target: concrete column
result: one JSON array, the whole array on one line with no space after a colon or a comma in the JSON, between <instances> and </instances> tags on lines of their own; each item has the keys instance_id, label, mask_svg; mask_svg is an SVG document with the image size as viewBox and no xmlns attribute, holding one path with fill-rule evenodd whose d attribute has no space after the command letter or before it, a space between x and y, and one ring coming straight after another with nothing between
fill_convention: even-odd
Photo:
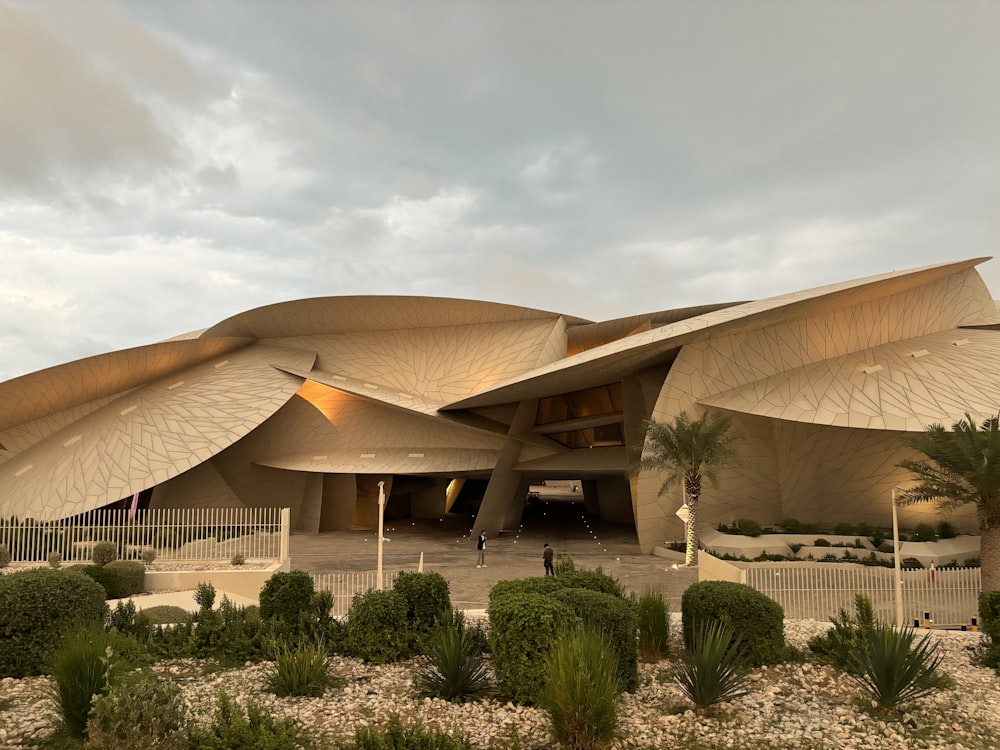
<instances>
[{"instance_id":1,"label":"concrete column","mask_svg":"<svg viewBox=\"0 0 1000 750\"><path fill-rule=\"evenodd\" d=\"M522 511L528 484L513 467L519 462L523 444L517 437L526 433L533 427L537 410L537 400L533 399L521 402L518 406L491 477L477 517L474 523L474 532L471 538L476 538L480 530L485 530L489 536L495 536L504 528L516 528Z\"/></svg>"}]
</instances>

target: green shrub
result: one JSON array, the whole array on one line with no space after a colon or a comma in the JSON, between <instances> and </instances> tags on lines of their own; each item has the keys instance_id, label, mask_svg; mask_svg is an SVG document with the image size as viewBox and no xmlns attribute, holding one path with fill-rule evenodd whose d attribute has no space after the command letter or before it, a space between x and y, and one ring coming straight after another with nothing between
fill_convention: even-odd
<instances>
[{"instance_id":1,"label":"green shrub","mask_svg":"<svg viewBox=\"0 0 1000 750\"><path fill-rule=\"evenodd\" d=\"M372 663L380 664L399 660L409 653L410 634L406 626L406 602L402 595L392 590L381 591L373 590L354 596L347 618L347 653Z\"/></svg>"},{"instance_id":2,"label":"green shrub","mask_svg":"<svg viewBox=\"0 0 1000 750\"><path fill-rule=\"evenodd\" d=\"M643 593L637 603L638 637L638 653L642 661L655 663L667 657L669 653L669 610L661 592L650 589Z\"/></svg>"},{"instance_id":3,"label":"green shrub","mask_svg":"<svg viewBox=\"0 0 1000 750\"><path fill-rule=\"evenodd\" d=\"M294 720L286 718L279 719L269 713L265 707L253 702L242 708L224 692L220 692L217 707L209 727L193 729L190 734L189 750L232 750L236 748L243 750L297 750L311 745L309 735Z\"/></svg>"},{"instance_id":4,"label":"green shrub","mask_svg":"<svg viewBox=\"0 0 1000 750\"><path fill-rule=\"evenodd\" d=\"M293 647L280 642L275 648L275 671L270 679L269 686L271 691L280 697L297 696L306 696L317 697L322 696L330 682L328 671L329 661L324 649L311 642L302 642Z\"/></svg>"},{"instance_id":5,"label":"green shrub","mask_svg":"<svg viewBox=\"0 0 1000 750\"><path fill-rule=\"evenodd\" d=\"M682 619L684 643L689 649L693 646L695 630L700 622L717 620L728 626L742 637L742 659L749 666L754 667L779 662L786 652L783 631L783 609L777 603L747 585L722 581L705 581L691 585L682 596Z\"/></svg>"},{"instance_id":6,"label":"green shrub","mask_svg":"<svg viewBox=\"0 0 1000 750\"><path fill-rule=\"evenodd\" d=\"M5 544L0 544L0 569L5 568L10 564L11 560L11 556L10 552L8 548Z\"/></svg>"},{"instance_id":7,"label":"green shrub","mask_svg":"<svg viewBox=\"0 0 1000 750\"><path fill-rule=\"evenodd\" d=\"M114 610L110 610L106 623L107 629L117 631L121 633L130 633L134 627L137 611L134 601L131 599L124 601L118 601Z\"/></svg>"},{"instance_id":8,"label":"green shrub","mask_svg":"<svg viewBox=\"0 0 1000 750\"><path fill-rule=\"evenodd\" d=\"M519 579L510 579L498 581L489 591L489 603L508 595L539 594L547 596L564 586L562 582L568 574L563 575L534 577Z\"/></svg>"},{"instance_id":9,"label":"green shrub","mask_svg":"<svg viewBox=\"0 0 1000 750\"><path fill-rule=\"evenodd\" d=\"M871 524L864 522L859 522L856 527L856 533L861 536L865 537L869 537L874 534L876 530Z\"/></svg>"},{"instance_id":10,"label":"green shrub","mask_svg":"<svg viewBox=\"0 0 1000 750\"><path fill-rule=\"evenodd\" d=\"M149 607L142 610L141 614L145 616L151 625L164 624L189 623L191 620L191 615L188 611L181 607L172 605L158 605L153 607Z\"/></svg>"},{"instance_id":11,"label":"green shrub","mask_svg":"<svg viewBox=\"0 0 1000 750\"><path fill-rule=\"evenodd\" d=\"M830 547L831 543L827 539L823 538L818 538L813 541L813 547Z\"/></svg>"},{"instance_id":12,"label":"green shrub","mask_svg":"<svg viewBox=\"0 0 1000 750\"><path fill-rule=\"evenodd\" d=\"M937 537L940 539L951 539L957 537L957 532L953 525L947 521L942 520L937 525L936 529Z\"/></svg>"},{"instance_id":13,"label":"green shrub","mask_svg":"<svg viewBox=\"0 0 1000 750\"><path fill-rule=\"evenodd\" d=\"M1000 591L984 591L979 594L978 608L981 630L992 639L995 644L1000 644Z\"/></svg>"},{"instance_id":14,"label":"green shrub","mask_svg":"<svg viewBox=\"0 0 1000 750\"><path fill-rule=\"evenodd\" d=\"M919 559L911 557L901 559L901 567L905 569L923 569L924 567L923 563Z\"/></svg>"},{"instance_id":15,"label":"green shrub","mask_svg":"<svg viewBox=\"0 0 1000 750\"><path fill-rule=\"evenodd\" d=\"M852 536L860 533L855 524L844 522L840 522L834 528L834 534L841 536Z\"/></svg>"},{"instance_id":16,"label":"green shrub","mask_svg":"<svg viewBox=\"0 0 1000 750\"><path fill-rule=\"evenodd\" d=\"M112 583L108 598L116 599L128 597L141 593L145 590L145 567L141 562L131 561L112 561L105 565L103 570L110 574Z\"/></svg>"},{"instance_id":17,"label":"green shrub","mask_svg":"<svg viewBox=\"0 0 1000 750\"><path fill-rule=\"evenodd\" d=\"M925 635L914 648L914 632L912 628L897 629L883 624L878 624L867 635L866 642L861 650L855 654L852 667L847 674L861 686L862 690L883 709L893 709L902 704L908 703L930 694L948 683L937 671L943 658L938 652L938 644L931 642Z\"/></svg>"},{"instance_id":18,"label":"green shrub","mask_svg":"<svg viewBox=\"0 0 1000 750\"><path fill-rule=\"evenodd\" d=\"M62 561L62 555L57 552L50 552L47 557L47 561L50 567L54 569L60 568Z\"/></svg>"},{"instance_id":19,"label":"green shrub","mask_svg":"<svg viewBox=\"0 0 1000 750\"><path fill-rule=\"evenodd\" d=\"M434 572L426 573L416 573L400 572L393 585L393 589L405 599L407 610L407 621L412 631L416 633L425 632L448 621L451 608L450 594L448 584L440 574Z\"/></svg>"},{"instance_id":20,"label":"green shrub","mask_svg":"<svg viewBox=\"0 0 1000 750\"><path fill-rule=\"evenodd\" d=\"M700 620L674 671L674 680L683 694L699 708L706 708L721 702L732 701L748 693L748 679L742 656L745 651L742 647L740 635L735 635L730 626L717 620Z\"/></svg>"},{"instance_id":21,"label":"green shrub","mask_svg":"<svg viewBox=\"0 0 1000 750\"><path fill-rule=\"evenodd\" d=\"M568 605L549 596L535 593L514 593L492 598L488 610L490 626L489 636L495 672L501 692L521 703L538 703L544 692L545 667L544 657L559 635L573 629L578 621L573 611Z\"/></svg>"},{"instance_id":22,"label":"green shrub","mask_svg":"<svg viewBox=\"0 0 1000 750\"><path fill-rule=\"evenodd\" d=\"M213 658L225 665L237 665L248 661L257 662L265 659L264 632L258 606L243 607L236 605L224 595L216 611L203 608L194 616L191 630L190 653L197 658Z\"/></svg>"},{"instance_id":23,"label":"green shrub","mask_svg":"<svg viewBox=\"0 0 1000 750\"><path fill-rule=\"evenodd\" d=\"M750 519L741 518L736 521L736 529L739 534L750 537L758 537L762 535L763 530L759 523Z\"/></svg>"},{"instance_id":24,"label":"green shrub","mask_svg":"<svg viewBox=\"0 0 1000 750\"><path fill-rule=\"evenodd\" d=\"M791 534L799 534L810 533L807 529L807 525L795 518L790 517L782 520L778 525L784 532Z\"/></svg>"},{"instance_id":25,"label":"green shrub","mask_svg":"<svg viewBox=\"0 0 1000 750\"><path fill-rule=\"evenodd\" d=\"M211 583L199 582L196 586L193 596L195 602L201 610L210 610L214 605L216 594L215 588Z\"/></svg>"},{"instance_id":26,"label":"green shrub","mask_svg":"<svg viewBox=\"0 0 1000 750\"><path fill-rule=\"evenodd\" d=\"M625 588L617 579L604 573L599 567L596 571L580 570L571 571L549 578L555 580L559 587L566 588L581 588L604 593L620 598L625 598L626 594Z\"/></svg>"},{"instance_id":27,"label":"green shrub","mask_svg":"<svg viewBox=\"0 0 1000 750\"><path fill-rule=\"evenodd\" d=\"M91 560L95 565L103 567L118 558L118 549L115 543L108 541L99 541L94 544L91 553Z\"/></svg>"},{"instance_id":28,"label":"green shrub","mask_svg":"<svg viewBox=\"0 0 1000 750\"><path fill-rule=\"evenodd\" d=\"M881 531L876 529L871 532L868 537L872 545L875 549L878 549L885 543L886 539L884 535Z\"/></svg>"},{"instance_id":29,"label":"green shrub","mask_svg":"<svg viewBox=\"0 0 1000 750\"><path fill-rule=\"evenodd\" d=\"M585 626L605 636L616 654L619 682L624 691L633 692L639 685L637 640L636 635L638 625L635 605L632 600L618 598L610 594L581 588L567 588L553 593L553 599L566 603Z\"/></svg>"},{"instance_id":30,"label":"green shrub","mask_svg":"<svg viewBox=\"0 0 1000 750\"><path fill-rule=\"evenodd\" d=\"M235 553L232 557L230 561L232 566L241 566L245 564L245 559L244 555L239 553Z\"/></svg>"},{"instance_id":31,"label":"green shrub","mask_svg":"<svg viewBox=\"0 0 1000 750\"><path fill-rule=\"evenodd\" d=\"M157 554L155 549L151 547L145 547L142 551L141 555L141 559L144 564L148 566L152 564L157 558Z\"/></svg>"},{"instance_id":32,"label":"green shrub","mask_svg":"<svg viewBox=\"0 0 1000 750\"><path fill-rule=\"evenodd\" d=\"M854 600L855 612L853 618L844 609L840 609L838 615L830 620L834 627L826 632L812 637L808 643L808 647L818 661L832 665L844 671L851 669L856 655L864 649L877 624L876 618L871 600L863 594L857 593Z\"/></svg>"},{"instance_id":33,"label":"green shrub","mask_svg":"<svg viewBox=\"0 0 1000 750\"><path fill-rule=\"evenodd\" d=\"M266 581L259 595L260 615L263 620L276 622L281 630L291 636L299 635L301 629L300 624L302 613L309 609L315 592L311 576L306 572L299 570L288 572L278 572Z\"/></svg>"},{"instance_id":34,"label":"green shrub","mask_svg":"<svg viewBox=\"0 0 1000 750\"><path fill-rule=\"evenodd\" d=\"M541 703L550 720L552 733L562 746L582 750L596 750L607 747L618 738L618 704L622 688L618 678L618 671L614 652L604 635L588 628L576 628L560 637L545 656L546 684Z\"/></svg>"},{"instance_id":35,"label":"green shrub","mask_svg":"<svg viewBox=\"0 0 1000 750\"><path fill-rule=\"evenodd\" d=\"M932 542L937 540L937 535L933 526L928 523L920 523L915 528L909 538L912 542Z\"/></svg>"},{"instance_id":36,"label":"green shrub","mask_svg":"<svg viewBox=\"0 0 1000 750\"><path fill-rule=\"evenodd\" d=\"M488 666L475 631L450 624L439 628L430 635L427 654L420 659L414 673L414 684L421 695L459 703L489 695L490 689Z\"/></svg>"},{"instance_id":37,"label":"green shrub","mask_svg":"<svg viewBox=\"0 0 1000 750\"><path fill-rule=\"evenodd\" d=\"M556 576L562 575L576 570L575 563L571 555L566 554L562 554L556 557L554 564L553 569Z\"/></svg>"},{"instance_id":38,"label":"green shrub","mask_svg":"<svg viewBox=\"0 0 1000 750\"><path fill-rule=\"evenodd\" d=\"M451 734L425 729L419 720L409 727L403 726L398 714L391 713L386 727L373 727L363 726L355 728L354 740L344 746L344 750L472 750L471 743L458 731Z\"/></svg>"},{"instance_id":39,"label":"green shrub","mask_svg":"<svg viewBox=\"0 0 1000 750\"><path fill-rule=\"evenodd\" d=\"M149 670L140 670L124 675L115 682L106 693L95 698L86 729L87 739L84 745L85 750L187 750L188 744L184 707L179 688L172 683L159 681Z\"/></svg>"},{"instance_id":40,"label":"green shrub","mask_svg":"<svg viewBox=\"0 0 1000 750\"><path fill-rule=\"evenodd\" d=\"M18 678L41 673L45 655L59 639L62 633L77 623L104 623L106 610L104 590L88 577L66 571L40 568L0 576L0 677L9 676Z\"/></svg>"}]
</instances>

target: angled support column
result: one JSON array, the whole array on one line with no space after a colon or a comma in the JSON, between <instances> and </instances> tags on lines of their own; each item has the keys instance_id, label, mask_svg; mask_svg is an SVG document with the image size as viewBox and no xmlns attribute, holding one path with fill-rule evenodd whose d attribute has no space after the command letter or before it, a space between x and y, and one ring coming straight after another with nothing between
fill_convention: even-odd
<instances>
[{"instance_id":1,"label":"angled support column","mask_svg":"<svg viewBox=\"0 0 1000 750\"><path fill-rule=\"evenodd\" d=\"M485 530L488 536L495 537L507 525L518 522L526 496L527 484L523 482L519 472L513 470L520 459L523 443L517 437L528 432L534 425L537 409L537 399L520 402L510 427L505 442L493 471L474 526L471 538L475 539L481 530Z\"/></svg>"}]
</instances>

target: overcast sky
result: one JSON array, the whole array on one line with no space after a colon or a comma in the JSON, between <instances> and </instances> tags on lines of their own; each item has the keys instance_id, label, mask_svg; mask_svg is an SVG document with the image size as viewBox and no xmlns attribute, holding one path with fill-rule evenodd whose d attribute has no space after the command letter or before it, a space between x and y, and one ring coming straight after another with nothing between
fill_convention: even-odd
<instances>
[{"instance_id":1,"label":"overcast sky","mask_svg":"<svg viewBox=\"0 0 1000 750\"><path fill-rule=\"evenodd\" d=\"M36 1L0 0L0 380L89 355L159 341L261 305L303 297L355 294L406 294L474 298L548 309L596 320L696 304L759 298L887 271L994 254L1000 242L1000 2L497 2ZM999 259L979 267L995 297L1000 295Z\"/></svg>"}]
</instances>

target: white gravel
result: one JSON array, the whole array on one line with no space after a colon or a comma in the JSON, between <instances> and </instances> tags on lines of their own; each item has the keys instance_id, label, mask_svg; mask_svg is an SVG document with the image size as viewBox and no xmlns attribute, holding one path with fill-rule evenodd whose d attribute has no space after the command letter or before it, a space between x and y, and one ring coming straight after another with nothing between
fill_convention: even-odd
<instances>
[{"instance_id":1,"label":"white gravel","mask_svg":"<svg viewBox=\"0 0 1000 750\"><path fill-rule=\"evenodd\" d=\"M858 688L832 668L803 664L759 669L754 674L751 694L702 714L695 713L669 678L669 662L641 666L641 688L622 699L620 714L623 737L617 747L638 750L657 748L782 748L878 748L882 750L924 748L983 750L1000 747L1000 678L992 671L972 664L972 654L982 635L950 631L929 631L944 655L943 670L955 680L955 686L925 699L899 721L879 721L858 704ZM178 682L194 719L210 714L216 693L223 688L241 702L253 699L314 729L323 748L336 748L338 741L352 737L355 726L383 722L393 710L405 719L419 717L425 725L446 730L461 728L476 748L489 748L509 736L515 727L525 750L555 747L542 711L493 700L461 705L416 697L410 681L411 663L374 667L354 659L335 657L330 671L348 680L345 687L328 690L322 698L278 698L265 690L272 665L266 663L206 674L199 662L169 662L156 666L161 676ZM18 750L53 729L56 719L48 694L49 679L0 680L0 749ZM786 639L803 649L809 637L829 627L829 622L786 621Z\"/></svg>"}]
</instances>

